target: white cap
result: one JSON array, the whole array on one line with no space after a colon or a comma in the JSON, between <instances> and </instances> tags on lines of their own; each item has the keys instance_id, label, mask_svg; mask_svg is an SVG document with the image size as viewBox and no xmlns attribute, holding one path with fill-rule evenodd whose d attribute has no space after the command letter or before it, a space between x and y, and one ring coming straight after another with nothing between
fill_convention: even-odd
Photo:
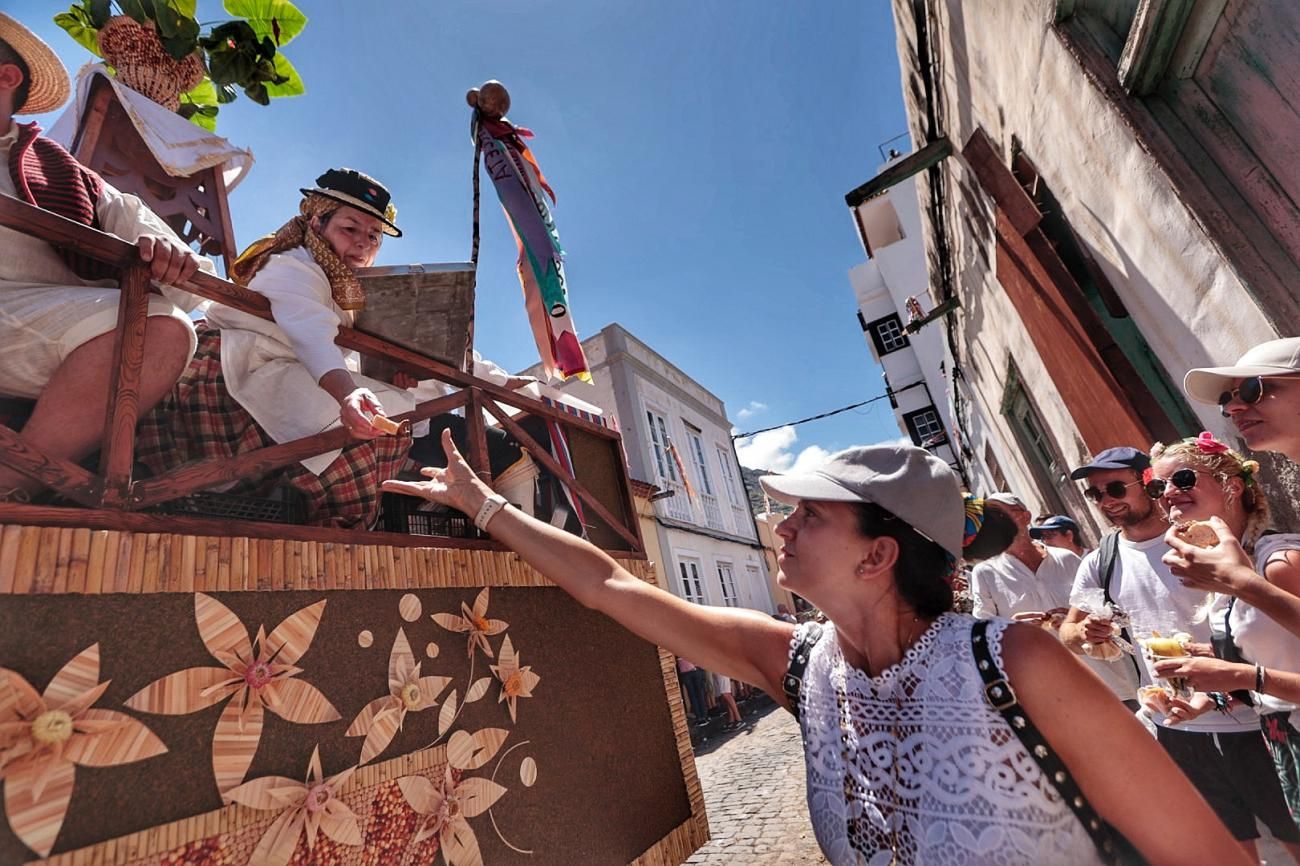
<instances>
[{"instance_id":1,"label":"white cap","mask_svg":"<svg viewBox=\"0 0 1300 866\"><path fill-rule=\"evenodd\" d=\"M1292 337L1265 342L1246 352L1232 367L1197 368L1189 371L1184 378L1184 389L1191 398L1203 403L1218 404L1221 393L1231 389L1238 380L1255 376L1286 375L1300 372L1300 337Z\"/></svg>"},{"instance_id":2,"label":"white cap","mask_svg":"<svg viewBox=\"0 0 1300 866\"><path fill-rule=\"evenodd\" d=\"M965 515L960 479L946 463L921 448L904 445L879 445L853 448L833 454L817 471L801 475L767 475L759 479L764 490L779 502L794 505L800 500L875 503L957 558L961 558Z\"/></svg>"}]
</instances>

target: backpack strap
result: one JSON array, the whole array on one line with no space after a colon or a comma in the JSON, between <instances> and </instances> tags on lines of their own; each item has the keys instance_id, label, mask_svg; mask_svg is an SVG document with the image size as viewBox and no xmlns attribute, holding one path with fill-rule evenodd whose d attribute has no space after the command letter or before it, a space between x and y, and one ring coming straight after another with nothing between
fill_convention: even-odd
<instances>
[{"instance_id":1,"label":"backpack strap","mask_svg":"<svg viewBox=\"0 0 1300 866\"><path fill-rule=\"evenodd\" d=\"M1104 599L1108 603L1116 606L1110 591L1111 582L1119 555L1119 546L1120 532L1116 531L1108 534L1102 538L1099 550L1099 572ZM1130 655L1129 660L1135 671L1139 685L1142 681L1142 671L1136 656ZM1121 637L1132 646L1137 646L1126 626L1121 628Z\"/></svg>"},{"instance_id":2,"label":"backpack strap","mask_svg":"<svg viewBox=\"0 0 1300 866\"><path fill-rule=\"evenodd\" d=\"M813 648L822 636L824 630L820 623L810 622L796 628L794 645L788 667L782 679L782 690L787 699L787 707L796 719L800 719L800 702L804 676Z\"/></svg>"}]
</instances>

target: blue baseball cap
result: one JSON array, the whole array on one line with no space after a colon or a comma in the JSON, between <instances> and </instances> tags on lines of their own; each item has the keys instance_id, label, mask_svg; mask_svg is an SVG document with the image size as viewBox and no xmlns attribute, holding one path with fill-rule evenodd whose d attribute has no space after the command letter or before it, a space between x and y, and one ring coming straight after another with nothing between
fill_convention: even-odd
<instances>
[{"instance_id":1,"label":"blue baseball cap","mask_svg":"<svg viewBox=\"0 0 1300 866\"><path fill-rule=\"evenodd\" d=\"M1070 476L1071 480L1083 480L1092 472L1119 469L1131 469L1140 473L1151 466L1150 457L1146 452L1130 447L1122 446L1107 449L1096 455L1091 462L1072 471Z\"/></svg>"},{"instance_id":2,"label":"blue baseball cap","mask_svg":"<svg viewBox=\"0 0 1300 866\"><path fill-rule=\"evenodd\" d=\"M1044 531L1064 531L1079 532L1078 525L1074 520L1064 515L1052 515L1040 523L1030 525L1028 533L1032 539L1040 539Z\"/></svg>"}]
</instances>

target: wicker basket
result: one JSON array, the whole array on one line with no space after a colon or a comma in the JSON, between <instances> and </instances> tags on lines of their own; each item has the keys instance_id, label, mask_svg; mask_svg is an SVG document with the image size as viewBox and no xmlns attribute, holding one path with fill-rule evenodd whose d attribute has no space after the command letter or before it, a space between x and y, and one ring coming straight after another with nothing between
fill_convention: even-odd
<instances>
[{"instance_id":1,"label":"wicker basket","mask_svg":"<svg viewBox=\"0 0 1300 866\"><path fill-rule=\"evenodd\" d=\"M179 109L179 95L198 85L207 73L198 51L179 61L169 55L162 45L153 27L141 24L128 16L113 16L99 31L99 47L105 61L115 69L115 75L122 83L172 111Z\"/></svg>"}]
</instances>

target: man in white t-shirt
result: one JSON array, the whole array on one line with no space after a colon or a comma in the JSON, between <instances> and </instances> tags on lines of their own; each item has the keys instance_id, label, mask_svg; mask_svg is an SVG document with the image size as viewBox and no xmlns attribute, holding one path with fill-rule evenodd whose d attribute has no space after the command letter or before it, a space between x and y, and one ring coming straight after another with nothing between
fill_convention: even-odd
<instances>
[{"instance_id":1,"label":"man in white t-shirt","mask_svg":"<svg viewBox=\"0 0 1300 866\"><path fill-rule=\"evenodd\" d=\"M998 493L985 498L986 508L997 508L1007 514L1018 526L1017 538L1006 551L974 566L971 576L971 592L974 602L973 614L979 618L1001 616L1039 624L1045 622L1058 629L1070 606L1070 594L1081 559L1069 550L1047 546L1031 538L1029 531L1033 514L1018 496L1008 493ZM1131 664L1123 659L1111 662L1085 656L1080 659L1101 678L1123 702L1134 702L1136 695L1137 677Z\"/></svg>"},{"instance_id":2,"label":"man in white t-shirt","mask_svg":"<svg viewBox=\"0 0 1300 866\"><path fill-rule=\"evenodd\" d=\"M1154 629L1167 634L1186 631L1196 643L1210 643L1209 623L1194 621L1196 608L1206 600L1203 592L1185 588L1161 560L1168 549L1163 539L1169 523L1144 488L1143 473L1151 465L1148 455L1136 448L1119 447L1105 450L1070 476L1087 484L1084 494L1119 531L1117 552L1108 585L1109 598L1131 618L1133 636L1149 635ZM1239 841L1254 855L1257 816L1278 837L1289 839L1296 834L1268 753L1258 730L1258 720L1252 707L1235 706L1228 712L1213 711L1170 728L1163 715L1142 709L1154 721L1157 738ZM1072 606L1061 629L1061 639L1073 652L1082 654L1084 642L1098 643L1110 637L1110 624ZM1106 585L1102 557L1106 544L1082 559L1071 596ZM1147 660L1140 658L1142 684L1155 680Z\"/></svg>"}]
</instances>

